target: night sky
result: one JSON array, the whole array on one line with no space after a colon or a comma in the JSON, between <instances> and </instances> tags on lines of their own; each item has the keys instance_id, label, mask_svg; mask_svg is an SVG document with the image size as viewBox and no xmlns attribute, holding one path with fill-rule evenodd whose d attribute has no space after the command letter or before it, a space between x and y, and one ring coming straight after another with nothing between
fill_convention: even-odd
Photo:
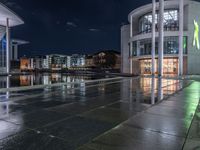
<instances>
[{"instance_id":1,"label":"night sky","mask_svg":"<svg viewBox=\"0 0 200 150\"><path fill-rule=\"evenodd\" d=\"M120 51L120 25L127 23L127 19L129 12L141 5L152 2L149 0L1 0L1 2L14 11L24 20L25 24L20 26L15 27L11 29L12 34L10 35L14 38L30 41L30 44L25 46L20 47L20 55L25 55L29 56L51 54L51 53L62 54L67 54L69 55L74 53L87 54L94 53L101 50L110 49Z\"/></svg>"}]
</instances>

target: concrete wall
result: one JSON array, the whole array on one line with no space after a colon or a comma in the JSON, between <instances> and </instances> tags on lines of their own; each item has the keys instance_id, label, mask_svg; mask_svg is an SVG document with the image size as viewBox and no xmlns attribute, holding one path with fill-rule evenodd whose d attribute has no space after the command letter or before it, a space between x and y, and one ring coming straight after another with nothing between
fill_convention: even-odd
<instances>
[{"instance_id":1,"label":"concrete wall","mask_svg":"<svg viewBox=\"0 0 200 150\"><path fill-rule=\"evenodd\" d=\"M188 74L200 74L200 50L199 50L195 47L197 46L193 47L194 31L194 21L195 19L198 23L200 28L200 3L198 2L191 1L189 2L188 13ZM200 34L199 35L200 37Z\"/></svg>"},{"instance_id":2,"label":"concrete wall","mask_svg":"<svg viewBox=\"0 0 200 150\"><path fill-rule=\"evenodd\" d=\"M130 67L129 52L129 47L130 31L130 25L125 25L121 27L121 72L124 73L130 73Z\"/></svg>"}]
</instances>

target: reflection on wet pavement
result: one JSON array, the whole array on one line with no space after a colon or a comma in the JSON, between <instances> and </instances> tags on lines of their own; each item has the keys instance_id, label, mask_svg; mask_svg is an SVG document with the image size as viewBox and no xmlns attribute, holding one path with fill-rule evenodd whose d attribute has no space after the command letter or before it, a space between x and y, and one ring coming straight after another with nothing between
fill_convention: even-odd
<instances>
[{"instance_id":1,"label":"reflection on wet pavement","mask_svg":"<svg viewBox=\"0 0 200 150\"><path fill-rule=\"evenodd\" d=\"M176 148L183 143L184 137L186 135L196 108L199 96L197 94L199 91L192 90L193 83L189 81L183 81L168 79L146 78L124 78L113 81L104 81L85 84L82 83L80 86L71 86L55 87L36 90L32 90L21 92L13 92L1 93L2 96L0 104L0 149L8 150L9 149L18 149L22 150L35 149L41 150L45 149L60 150L64 149L71 150L80 148L81 149L120 149L130 150L130 143L137 145L137 148L147 148L148 146L144 144L137 144L138 141L147 142L152 142L148 148L154 148L153 144L160 140L161 145L156 145L158 149L164 144L168 144L168 148ZM176 92L183 88L186 92ZM80 147L84 145L85 143L87 147ZM109 143L115 145L113 148ZM95 139L95 144L91 143ZM86 143L89 143L88 147ZM104 144L108 144L106 147ZM178 106L175 108L171 107Z\"/></svg>"}]
</instances>

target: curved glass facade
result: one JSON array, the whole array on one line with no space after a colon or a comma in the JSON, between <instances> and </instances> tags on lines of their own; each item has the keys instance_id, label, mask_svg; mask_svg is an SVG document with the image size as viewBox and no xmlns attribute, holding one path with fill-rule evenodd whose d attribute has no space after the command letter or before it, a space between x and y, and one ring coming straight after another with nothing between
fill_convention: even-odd
<instances>
[{"instance_id":1,"label":"curved glass facade","mask_svg":"<svg viewBox=\"0 0 200 150\"><path fill-rule=\"evenodd\" d=\"M6 66L6 35L4 35L2 39L0 41L0 68L5 68Z\"/></svg>"},{"instance_id":2,"label":"curved glass facade","mask_svg":"<svg viewBox=\"0 0 200 150\"><path fill-rule=\"evenodd\" d=\"M133 52L133 56L140 56L147 55L151 55L152 46L152 42L151 39L147 39L139 41L134 41L132 45L134 46L132 48ZM179 52L179 38L177 37L165 37L164 40L164 54L178 54ZM184 37L184 43L183 47L184 47L183 53L186 54L187 54L187 37ZM157 55L158 53L158 39L156 39L156 48L155 50Z\"/></svg>"},{"instance_id":3,"label":"curved glass facade","mask_svg":"<svg viewBox=\"0 0 200 150\"><path fill-rule=\"evenodd\" d=\"M175 31L179 30L179 23L178 14L178 10L174 9L174 10L172 9L170 10L165 10L164 15L164 30L167 31ZM139 33L149 33L151 32L152 24L152 15L153 14L149 13L143 16L139 19ZM156 22L156 32L158 29L158 12L157 12L155 17L156 19L155 24Z\"/></svg>"}]
</instances>

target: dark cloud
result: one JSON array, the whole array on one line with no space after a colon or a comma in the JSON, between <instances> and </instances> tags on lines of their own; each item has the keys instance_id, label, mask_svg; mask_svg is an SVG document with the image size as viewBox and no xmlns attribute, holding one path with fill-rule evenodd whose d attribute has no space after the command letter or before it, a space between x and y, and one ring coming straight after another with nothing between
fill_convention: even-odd
<instances>
[{"instance_id":1,"label":"dark cloud","mask_svg":"<svg viewBox=\"0 0 200 150\"><path fill-rule=\"evenodd\" d=\"M99 32L101 30L99 29L91 28L87 30L90 30L88 31L95 32Z\"/></svg>"},{"instance_id":2,"label":"dark cloud","mask_svg":"<svg viewBox=\"0 0 200 150\"><path fill-rule=\"evenodd\" d=\"M3 4L12 9L16 9L14 10L18 9L16 10L22 10L22 7L15 2L7 0L2 1Z\"/></svg>"},{"instance_id":3,"label":"dark cloud","mask_svg":"<svg viewBox=\"0 0 200 150\"><path fill-rule=\"evenodd\" d=\"M66 24L67 26L74 27L75 28L79 26L76 24L76 23L68 21Z\"/></svg>"}]
</instances>

